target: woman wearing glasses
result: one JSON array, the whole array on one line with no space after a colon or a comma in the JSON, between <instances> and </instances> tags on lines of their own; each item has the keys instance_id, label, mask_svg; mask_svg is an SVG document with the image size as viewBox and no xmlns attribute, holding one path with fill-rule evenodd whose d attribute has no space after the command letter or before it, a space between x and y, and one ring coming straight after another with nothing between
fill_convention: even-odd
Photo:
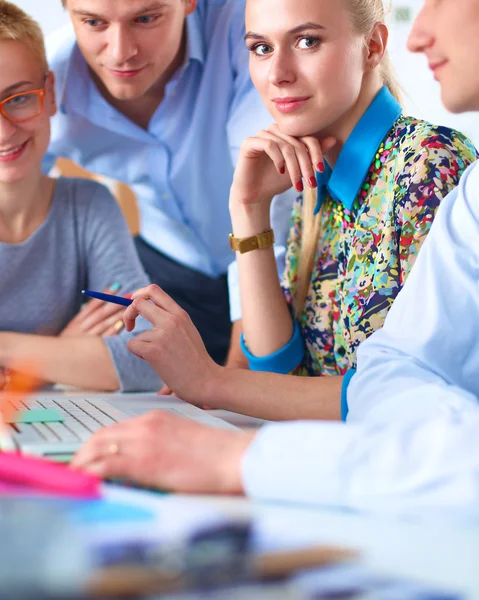
<instances>
[{"instance_id":1,"label":"woman wearing glasses","mask_svg":"<svg viewBox=\"0 0 479 600\"><path fill-rule=\"evenodd\" d=\"M115 201L104 187L94 182L77 179L55 179L42 175L41 164L50 140L50 119L56 111L53 74L48 72L42 33L37 24L13 4L2 2L0 6L0 381L2 387L8 382L8 367L35 362L45 381L101 390L155 390L160 384L159 378L147 363L131 355L126 348L130 334L112 335L118 331L118 315L98 301L83 311L90 323L90 335L82 333L75 316L80 310L82 301L81 290L87 288L100 290L112 286L111 292L123 295L148 282L137 258L126 223ZM108 310L112 315L106 331L95 330L95 323L104 322ZM145 322L137 331L148 329Z\"/></svg>"}]
</instances>

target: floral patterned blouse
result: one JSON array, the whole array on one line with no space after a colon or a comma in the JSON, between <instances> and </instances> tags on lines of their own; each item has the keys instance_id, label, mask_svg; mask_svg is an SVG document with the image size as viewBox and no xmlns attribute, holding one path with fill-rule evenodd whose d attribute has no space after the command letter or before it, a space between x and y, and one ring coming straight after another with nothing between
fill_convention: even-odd
<instances>
[{"instance_id":1,"label":"floral patterned blouse","mask_svg":"<svg viewBox=\"0 0 479 600\"><path fill-rule=\"evenodd\" d=\"M472 143L458 132L409 117L399 116L380 145L376 145L367 158L369 166L361 180L361 186L349 209L330 193L326 193L321 213L322 233L316 254L308 294L299 324L305 347L304 361L293 372L299 375L344 375L347 370L356 366L356 350L361 342L383 325L387 312L404 284L433 221L435 213L442 198L457 185L464 169L479 156ZM286 267L282 284L284 293L291 308L296 289L302 230L302 196L298 196L294 206L286 257ZM347 151L347 142L342 152Z\"/></svg>"}]
</instances>

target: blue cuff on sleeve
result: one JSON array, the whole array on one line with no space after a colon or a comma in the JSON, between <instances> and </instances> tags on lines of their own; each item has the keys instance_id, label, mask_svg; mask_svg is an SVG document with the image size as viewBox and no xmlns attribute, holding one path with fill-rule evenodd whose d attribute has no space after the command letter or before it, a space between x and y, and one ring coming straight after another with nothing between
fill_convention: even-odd
<instances>
[{"instance_id":1,"label":"blue cuff on sleeve","mask_svg":"<svg viewBox=\"0 0 479 600\"><path fill-rule=\"evenodd\" d=\"M295 369L302 361L304 356L304 343L299 325L295 321L293 334L291 340L281 349L270 355L262 357L256 357L249 351L245 343L244 335L241 335L241 349L248 360L250 369L256 371L272 372L276 373L285 374L289 373Z\"/></svg>"},{"instance_id":2,"label":"blue cuff on sleeve","mask_svg":"<svg viewBox=\"0 0 479 600\"><path fill-rule=\"evenodd\" d=\"M347 416L349 411L347 399L347 393L348 387L352 379L356 372L356 369L349 369L344 376L342 385L341 394L341 415L342 421L346 421Z\"/></svg>"}]
</instances>

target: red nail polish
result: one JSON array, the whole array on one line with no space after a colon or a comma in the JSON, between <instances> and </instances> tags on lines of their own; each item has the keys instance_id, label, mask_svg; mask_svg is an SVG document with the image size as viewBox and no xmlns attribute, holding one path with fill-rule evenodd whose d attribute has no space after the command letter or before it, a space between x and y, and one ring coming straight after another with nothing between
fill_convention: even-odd
<instances>
[{"instance_id":1,"label":"red nail polish","mask_svg":"<svg viewBox=\"0 0 479 600\"><path fill-rule=\"evenodd\" d=\"M325 171L325 166L323 162L319 162L317 165L317 170L322 173Z\"/></svg>"},{"instance_id":2,"label":"red nail polish","mask_svg":"<svg viewBox=\"0 0 479 600\"><path fill-rule=\"evenodd\" d=\"M310 177L308 181L309 181L310 187L315 188L317 187L317 182L315 177Z\"/></svg>"},{"instance_id":3,"label":"red nail polish","mask_svg":"<svg viewBox=\"0 0 479 600\"><path fill-rule=\"evenodd\" d=\"M300 180L295 184L295 188L298 192L302 192L304 188L303 189L303 184L301 180Z\"/></svg>"},{"instance_id":4,"label":"red nail polish","mask_svg":"<svg viewBox=\"0 0 479 600\"><path fill-rule=\"evenodd\" d=\"M279 171L281 175L285 174L285 167L283 167L285 166L281 167Z\"/></svg>"}]
</instances>

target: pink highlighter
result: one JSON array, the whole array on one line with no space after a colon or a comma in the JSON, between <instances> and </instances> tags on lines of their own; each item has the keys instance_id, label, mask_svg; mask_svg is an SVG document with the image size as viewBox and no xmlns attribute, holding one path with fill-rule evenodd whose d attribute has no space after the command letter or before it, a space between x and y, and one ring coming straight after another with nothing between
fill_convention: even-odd
<instances>
[{"instance_id":1,"label":"pink highlighter","mask_svg":"<svg viewBox=\"0 0 479 600\"><path fill-rule=\"evenodd\" d=\"M73 471L65 465L30 456L26 456L16 452L0 452L0 496L13 494L26 495L41 495L67 497L81 499L97 499L101 497L100 489L101 479L95 476L78 471Z\"/></svg>"}]
</instances>

